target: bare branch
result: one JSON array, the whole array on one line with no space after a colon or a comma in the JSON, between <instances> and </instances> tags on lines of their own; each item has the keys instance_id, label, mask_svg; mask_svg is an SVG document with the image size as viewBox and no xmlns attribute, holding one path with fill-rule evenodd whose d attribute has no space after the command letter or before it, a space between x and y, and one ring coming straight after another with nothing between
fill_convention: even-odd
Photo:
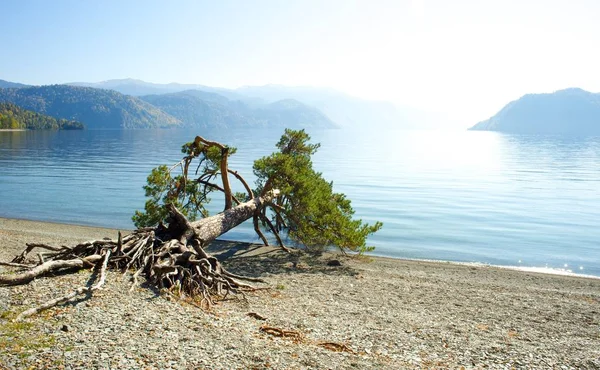
<instances>
[{"instance_id":1,"label":"bare branch","mask_svg":"<svg viewBox=\"0 0 600 370\"><path fill-rule=\"evenodd\" d=\"M260 212L258 212L254 214L253 219L253 226L255 231L265 246L269 246L268 240L262 232L259 225L259 221L258 220L260 216Z\"/></svg>"},{"instance_id":2,"label":"bare branch","mask_svg":"<svg viewBox=\"0 0 600 370\"><path fill-rule=\"evenodd\" d=\"M65 260L49 261L37 266L26 272L19 274L0 276L0 285L19 285L28 283L38 277L51 272L63 269L80 269L85 267L87 262L92 262L100 258L98 257L100 256L95 255L82 259L81 258L70 260Z\"/></svg>"},{"instance_id":3,"label":"bare branch","mask_svg":"<svg viewBox=\"0 0 600 370\"><path fill-rule=\"evenodd\" d=\"M281 249L288 253L291 253L291 250L285 246L279 234L279 232L268 218L264 214L260 213L261 220L267 224L272 232L274 234Z\"/></svg>"},{"instance_id":4,"label":"bare branch","mask_svg":"<svg viewBox=\"0 0 600 370\"><path fill-rule=\"evenodd\" d=\"M31 316L42 311L55 306L63 302L68 301L81 294L86 293L90 293L101 288L105 282L106 271L108 263L111 253L110 249L106 249L105 255L99 258L103 258L103 262L101 267L100 276L99 282L91 287L82 287L78 288L74 291L62 297L50 300L41 305L35 307L30 309L23 312L17 316L16 321L20 321L27 317Z\"/></svg>"},{"instance_id":5,"label":"bare branch","mask_svg":"<svg viewBox=\"0 0 600 370\"><path fill-rule=\"evenodd\" d=\"M234 175L242 184L246 190L247 194L250 199L254 199L254 195L253 192L246 181L245 180L237 171L229 170L228 169L229 173L230 173Z\"/></svg>"}]
</instances>

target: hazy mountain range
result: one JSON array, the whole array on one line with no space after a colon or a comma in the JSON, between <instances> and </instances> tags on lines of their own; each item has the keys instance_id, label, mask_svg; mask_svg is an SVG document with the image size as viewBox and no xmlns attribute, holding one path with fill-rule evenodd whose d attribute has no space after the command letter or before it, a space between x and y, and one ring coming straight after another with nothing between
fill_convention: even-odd
<instances>
[{"instance_id":1,"label":"hazy mountain range","mask_svg":"<svg viewBox=\"0 0 600 370\"><path fill-rule=\"evenodd\" d=\"M293 87L278 85L272 85L245 87L234 89L217 88L201 85L172 83L168 84L155 84L133 79L123 79L92 83L68 83L72 85L109 89L136 96L166 94L193 90L220 95L234 102L240 101L248 107L260 107L265 108L265 104L273 103L283 100L295 100L324 114L337 127L375 127L398 128L417 128L430 127L439 124L439 116L431 113L408 107L399 107L389 102L360 99L331 89L308 87Z\"/></svg>"},{"instance_id":2,"label":"hazy mountain range","mask_svg":"<svg viewBox=\"0 0 600 370\"><path fill-rule=\"evenodd\" d=\"M0 88L0 102L9 102L29 110L61 119L76 120L84 123L89 129L122 129L188 127L238 127L267 126L301 128L332 128L338 126L318 110L294 100L283 100L273 103L257 102L249 98L247 103L240 100L232 100L222 95L207 91L194 90L158 95L132 96L113 90L80 86L62 85L30 86L2 81L4 88Z\"/></svg>"},{"instance_id":3,"label":"hazy mountain range","mask_svg":"<svg viewBox=\"0 0 600 370\"><path fill-rule=\"evenodd\" d=\"M0 102L9 102L26 109L57 118L81 122L91 129L103 128L124 129L134 128L213 127L230 128L243 127L310 128L365 127L376 129L387 128L423 128L440 127L441 119L436 115L408 107L401 107L388 102L360 99L331 89L274 85L256 86L229 89L192 84L156 84L133 79L122 79L94 83L80 82L61 85L33 86L0 80ZM551 134L600 134L600 96L574 87L549 94L529 94L508 104L494 116L473 126L470 130L485 130L516 133Z\"/></svg>"},{"instance_id":4,"label":"hazy mountain range","mask_svg":"<svg viewBox=\"0 0 600 370\"><path fill-rule=\"evenodd\" d=\"M116 79L99 82L76 82L66 83L66 85L81 86L104 89L108 89L117 91L123 94L135 96L150 95L156 95L179 92L189 90L198 90L211 93L215 93L225 97L231 100L243 100L246 96L239 95L225 88L212 87L198 84L182 84L178 83L158 84L147 82L141 80L128 78L129 79Z\"/></svg>"},{"instance_id":5,"label":"hazy mountain range","mask_svg":"<svg viewBox=\"0 0 600 370\"><path fill-rule=\"evenodd\" d=\"M219 94L197 90L187 90L181 92L156 95L146 95L137 97L157 107L181 121L184 126L195 127L231 127L256 126L302 128L333 128L338 127L334 122L317 109L292 99L280 100L272 103L250 104L241 100L230 100Z\"/></svg>"},{"instance_id":6,"label":"hazy mountain range","mask_svg":"<svg viewBox=\"0 0 600 370\"><path fill-rule=\"evenodd\" d=\"M95 83L75 82L61 85L33 86L0 80L0 101L9 102L37 112L59 118L81 121L89 128L214 127L273 127L308 128L363 127L409 128L422 127L427 123L427 114L414 109L397 107L388 102L359 99L334 90L308 87L290 87L275 85L229 89L193 84L156 84L133 79L121 79Z\"/></svg>"},{"instance_id":7,"label":"hazy mountain range","mask_svg":"<svg viewBox=\"0 0 600 370\"><path fill-rule=\"evenodd\" d=\"M169 84L152 84L137 80L127 79L106 81L99 83L75 83L60 85L32 86L0 80L0 101L13 103L27 109L56 118L81 121L90 129L107 128L111 129L120 128L215 127L250 127L254 126L304 128L332 128L341 126L317 108L293 98L285 97L269 100L247 95L230 90L199 85Z\"/></svg>"},{"instance_id":8,"label":"hazy mountain range","mask_svg":"<svg viewBox=\"0 0 600 370\"><path fill-rule=\"evenodd\" d=\"M578 88L570 88L547 94L528 94L517 100L511 102L504 107L495 115L487 120L478 123L470 130L482 130L524 134L541 134L600 135L600 94L588 92Z\"/></svg>"}]
</instances>

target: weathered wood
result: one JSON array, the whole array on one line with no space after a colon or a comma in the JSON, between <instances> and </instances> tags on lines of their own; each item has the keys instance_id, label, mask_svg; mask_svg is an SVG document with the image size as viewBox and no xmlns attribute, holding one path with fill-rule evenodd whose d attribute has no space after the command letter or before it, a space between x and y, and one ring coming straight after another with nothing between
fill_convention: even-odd
<instances>
[{"instance_id":1,"label":"weathered wood","mask_svg":"<svg viewBox=\"0 0 600 370\"><path fill-rule=\"evenodd\" d=\"M194 143L198 146L200 144L210 147L218 147L221 151L221 155L220 168L221 178L224 190L225 200L225 206L224 210L232 209L232 193L230 184L228 176L228 164L229 148L221 143L210 141L200 136L196 136Z\"/></svg>"},{"instance_id":2,"label":"weathered wood","mask_svg":"<svg viewBox=\"0 0 600 370\"><path fill-rule=\"evenodd\" d=\"M80 287L68 294L64 296L50 300L40 305L27 310L17 316L16 321L20 321L28 317L59 304L70 300L84 293L90 293L101 288L105 282L107 266L111 255L111 250L107 249L103 257L97 256L104 259L100 271L100 277L97 283L90 287Z\"/></svg>"},{"instance_id":3,"label":"weathered wood","mask_svg":"<svg viewBox=\"0 0 600 370\"><path fill-rule=\"evenodd\" d=\"M196 221L191 223L197 237L205 245L253 216L255 212L263 207L267 203L279 195L279 191L274 190L267 193L262 197L251 199L251 200L213 216Z\"/></svg>"},{"instance_id":4,"label":"weathered wood","mask_svg":"<svg viewBox=\"0 0 600 370\"><path fill-rule=\"evenodd\" d=\"M27 256L33 249L37 248L49 250L54 252L58 252L67 250L71 249L67 247L54 247L46 244L38 243L27 243L27 248L19 255L14 258L11 262L17 263L21 263L24 262Z\"/></svg>"},{"instance_id":5,"label":"weathered wood","mask_svg":"<svg viewBox=\"0 0 600 370\"><path fill-rule=\"evenodd\" d=\"M99 260L102 257L95 255L84 258L80 258L69 260L56 260L48 261L20 274L8 275L0 275L0 285L19 285L28 283L38 277L53 271L69 268L81 269L91 262Z\"/></svg>"}]
</instances>

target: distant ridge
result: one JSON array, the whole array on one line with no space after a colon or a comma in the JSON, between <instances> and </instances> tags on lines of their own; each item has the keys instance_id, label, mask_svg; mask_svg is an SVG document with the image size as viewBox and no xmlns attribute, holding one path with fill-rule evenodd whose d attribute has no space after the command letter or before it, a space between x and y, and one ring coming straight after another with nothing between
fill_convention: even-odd
<instances>
[{"instance_id":1,"label":"distant ridge","mask_svg":"<svg viewBox=\"0 0 600 370\"><path fill-rule=\"evenodd\" d=\"M248 124L271 125L273 121L282 126L331 127L382 129L409 128L431 128L440 127L444 117L437 113L425 111L408 106L396 105L386 101L357 98L330 88L322 88L307 86L289 86L274 84L259 86L247 86L235 89L231 89L195 84L172 83L164 84L153 83L131 78L125 78L94 82L71 82L65 85L70 86L110 90L134 97L143 97L148 103L152 98L148 96L172 94L195 91L194 95L206 104L187 98L191 105L186 108L183 101L175 102L171 96L171 102L162 104L155 101L151 104L160 105L162 110L167 111L180 120L185 121L185 125L206 125L206 117L218 117L217 121L210 126L223 127L224 123L242 117L249 119ZM272 103L295 100L300 104L286 104L286 110L277 109ZM203 113L189 111L194 104L208 110ZM12 83L4 87L27 87L27 85ZM218 103L225 106L216 107L217 99L230 101ZM248 115L248 110L253 110L252 114ZM134 127L147 127L135 124ZM223 120L219 117L230 117Z\"/></svg>"},{"instance_id":2,"label":"distant ridge","mask_svg":"<svg viewBox=\"0 0 600 370\"><path fill-rule=\"evenodd\" d=\"M197 90L189 90L170 94L140 96L140 98L170 114L180 120L185 126L196 127L250 127L255 126L297 128L335 128L336 124L318 110L295 100L283 100L268 104L251 104L238 100L232 101L219 94Z\"/></svg>"},{"instance_id":3,"label":"distant ridge","mask_svg":"<svg viewBox=\"0 0 600 370\"><path fill-rule=\"evenodd\" d=\"M153 83L131 78L113 79L94 83L90 82L70 82L65 85L89 87L114 90L123 94L135 96L152 95L157 95L180 92L188 90L198 90L215 93L219 94L233 100L245 99L245 96L236 93L232 90L223 88L213 87L197 84L183 84L179 83L159 84Z\"/></svg>"},{"instance_id":4,"label":"distant ridge","mask_svg":"<svg viewBox=\"0 0 600 370\"><path fill-rule=\"evenodd\" d=\"M126 94L137 96L154 95L160 95L193 90L218 94L232 101L239 100L249 106L260 106L278 101L292 99L321 112L339 127L421 128L439 126L439 115L404 106L397 106L389 102L357 98L330 88L322 88L307 86L287 86L275 84L260 86L247 86L235 89L230 89L194 84L182 84L178 83L160 84L151 83L136 79L126 78L93 83L85 82L73 82L68 84L73 85L110 89Z\"/></svg>"},{"instance_id":5,"label":"distant ridge","mask_svg":"<svg viewBox=\"0 0 600 370\"><path fill-rule=\"evenodd\" d=\"M28 87L31 85L27 85L19 83L18 83L2 80L0 78L0 88L19 88Z\"/></svg>"},{"instance_id":6,"label":"distant ridge","mask_svg":"<svg viewBox=\"0 0 600 370\"><path fill-rule=\"evenodd\" d=\"M511 102L504 107L495 115L489 119L475 124L470 130L496 131L509 133L532 134L591 135L600 135L600 95L577 88L570 88L546 94L528 94L517 100Z\"/></svg>"}]
</instances>

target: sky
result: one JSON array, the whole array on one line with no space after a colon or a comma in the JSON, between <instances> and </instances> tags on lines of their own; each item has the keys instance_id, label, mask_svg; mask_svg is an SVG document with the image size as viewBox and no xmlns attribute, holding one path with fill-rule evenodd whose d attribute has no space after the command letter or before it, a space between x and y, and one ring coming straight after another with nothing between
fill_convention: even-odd
<instances>
[{"instance_id":1,"label":"sky","mask_svg":"<svg viewBox=\"0 0 600 370\"><path fill-rule=\"evenodd\" d=\"M490 117L507 103L525 94L550 92L569 87L577 87L600 93L600 46L600 0L590 0L278 0L161 1L149 0L1 0L0 5L0 79L36 85L73 82L95 82L120 78L133 78L156 83L180 82L232 88L249 85L279 84L297 86L330 87L358 97L385 100L445 114L453 119L471 124Z\"/></svg>"}]
</instances>

